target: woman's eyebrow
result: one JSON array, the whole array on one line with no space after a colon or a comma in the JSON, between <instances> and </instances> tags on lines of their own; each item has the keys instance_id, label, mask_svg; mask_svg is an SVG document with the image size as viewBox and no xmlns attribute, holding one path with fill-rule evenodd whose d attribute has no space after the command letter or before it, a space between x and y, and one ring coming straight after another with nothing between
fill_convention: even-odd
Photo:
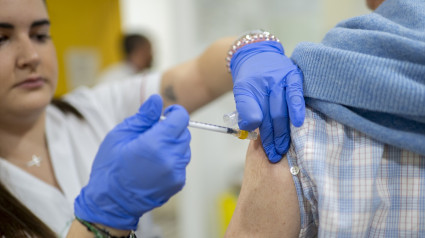
<instances>
[{"instance_id":1,"label":"woman's eyebrow","mask_svg":"<svg viewBox=\"0 0 425 238\"><path fill-rule=\"evenodd\" d=\"M39 20L34 22L31 24L31 28L45 25L50 25L50 21L46 19L42 19L44 20Z\"/></svg>"},{"instance_id":2,"label":"woman's eyebrow","mask_svg":"<svg viewBox=\"0 0 425 238\"><path fill-rule=\"evenodd\" d=\"M8 23L4 23L0 22L0 28L12 29L15 27L13 25Z\"/></svg>"},{"instance_id":3,"label":"woman's eyebrow","mask_svg":"<svg viewBox=\"0 0 425 238\"><path fill-rule=\"evenodd\" d=\"M46 19L41 20L35 21L31 24L31 28L45 25L50 25L50 21ZM13 29L14 29L14 26L12 24L8 23L0 22L0 28Z\"/></svg>"}]
</instances>

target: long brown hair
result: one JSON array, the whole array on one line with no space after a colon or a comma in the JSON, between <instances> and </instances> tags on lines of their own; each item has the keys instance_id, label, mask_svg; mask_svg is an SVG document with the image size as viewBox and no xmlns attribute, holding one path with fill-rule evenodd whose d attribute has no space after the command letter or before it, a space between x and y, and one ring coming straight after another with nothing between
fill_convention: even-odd
<instances>
[{"instance_id":1,"label":"long brown hair","mask_svg":"<svg viewBox=\"0 0 425 238\"><path fill-rule=\"evenodd\" d=\"M53 100L52 98L51 104L55 106L61 111L66 114L68 113L73 115L82 120L84 120L84 116L73 106L60 98L54 98Z\"/></svg>"},{"instance_id":2,"label":"long brown hair","mask_svg":"<svg viewBox=\"0 0 425 238\"><path fill-rule=\"evenodd\" d=\"M4 185L0 181L0 236L3 236L7 238L20 237L38 237L55 238L56 236L54 232L38 218L14 196L8 191Z\"/></svg>"}]
</instances>

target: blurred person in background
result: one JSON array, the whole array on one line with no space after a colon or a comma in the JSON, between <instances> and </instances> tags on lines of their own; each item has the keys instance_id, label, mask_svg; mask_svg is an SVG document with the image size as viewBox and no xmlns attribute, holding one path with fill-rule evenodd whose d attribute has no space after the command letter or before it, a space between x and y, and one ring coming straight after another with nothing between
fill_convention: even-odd
<instances>
[{"instance_id":1,"label":"blurred person in background","mask_svg":"<svg viewBox=\"0 0 425 238\"><path fill-rule=\"evenodd\" d=\"M148 70L152 67L153 59L153 51L151 41L145 36L141 34L125 34L122 39L122 52L124 56L124 60L123 61L109 67L102 72L97 80L98 83L108 82L116 80L121 80L131 76Z\"/></svg>"}]
</instances>

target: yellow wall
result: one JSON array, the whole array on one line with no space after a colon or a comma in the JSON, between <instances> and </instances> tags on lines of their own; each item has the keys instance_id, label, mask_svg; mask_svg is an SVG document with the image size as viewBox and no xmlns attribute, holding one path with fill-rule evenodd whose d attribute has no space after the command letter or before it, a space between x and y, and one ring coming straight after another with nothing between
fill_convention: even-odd
<instances>
[{"instance_id":1,"label":"yellow wall","mask_svg":"<svg viewBox=\"0 0 425 238\"><path fill-rule=\"evenodd\" d=\"M57 96L61 95L72 89L69 85L69 65L65 59L66 53L71 49L80 48L93 49L99 57L99 70L112 63L119 61L122 57L120 51L121 23L120 19L119 0L68 0L64 1L58 0L47 0L47 6L49 13L51 22L52 38L56 46L59 64L59 73L58 86L56 92Z\"/></svg>"}]
</instances>

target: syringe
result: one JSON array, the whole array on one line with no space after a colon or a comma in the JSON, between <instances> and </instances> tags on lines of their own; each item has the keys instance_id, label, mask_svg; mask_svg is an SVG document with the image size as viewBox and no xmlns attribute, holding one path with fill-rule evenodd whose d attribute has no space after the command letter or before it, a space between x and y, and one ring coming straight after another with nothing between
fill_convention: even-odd
<instances>
[{"instance_id":1,"label":"syringe","mask_svg":"<svg viewBox=\"0 0 425 238\"><path fill-rule=\"evenodd\" d=\"M227 134L231 134L240 139L245 139L256 140L258 136L256 132L255 131L251 131L251 132L243 130L231 128L202 122L194 121L190 120L188 126L194 128L202 129L211 131L224 133ZM163 120L167 117L161 116L160 120Z\"/></svg>"}]
</instances>

